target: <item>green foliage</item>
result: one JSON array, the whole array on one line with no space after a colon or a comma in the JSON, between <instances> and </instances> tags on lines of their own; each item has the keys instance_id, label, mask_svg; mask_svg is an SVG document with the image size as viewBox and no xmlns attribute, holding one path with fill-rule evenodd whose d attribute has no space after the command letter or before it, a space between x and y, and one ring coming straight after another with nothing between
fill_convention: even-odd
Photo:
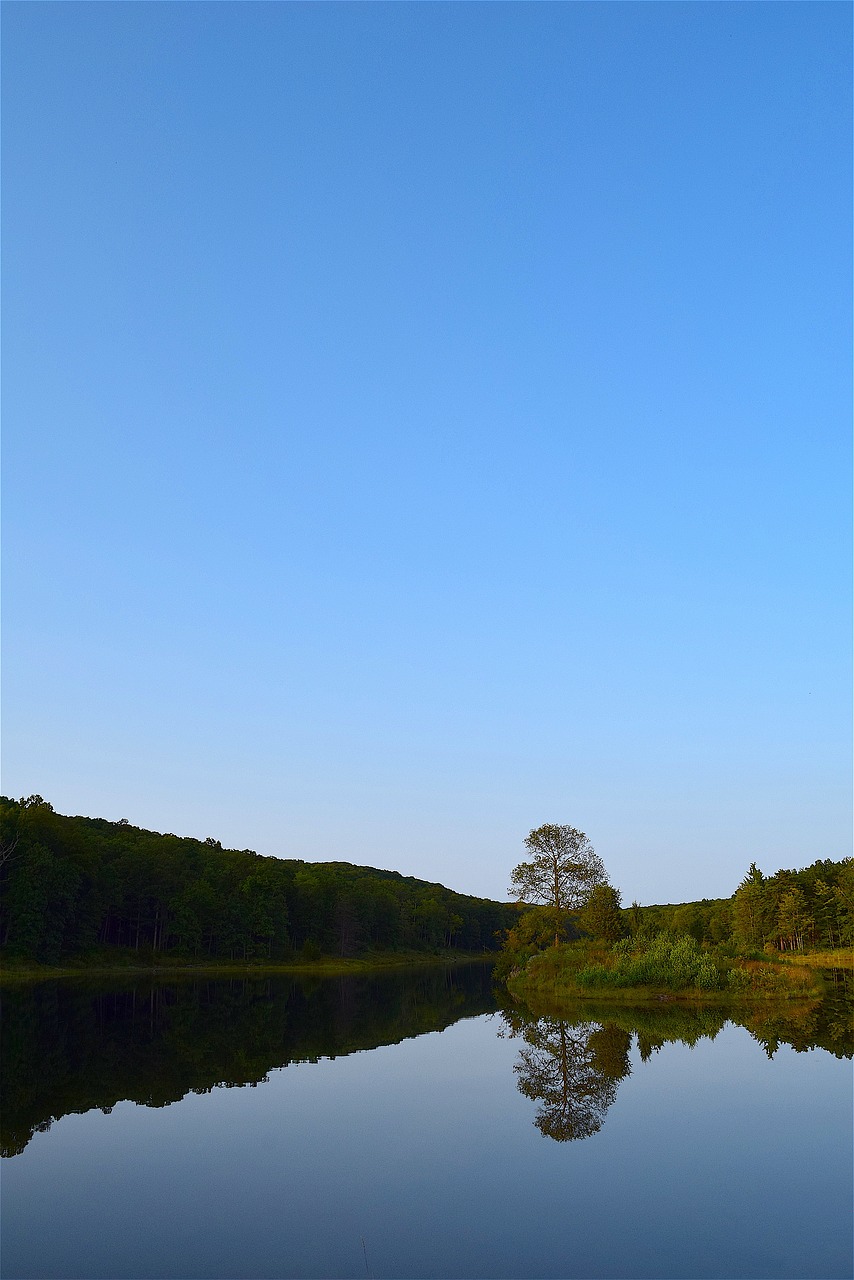
<instances>
[{"instance_id":1,"label":"green foliage","mask_svg":"<svg viewBox=\"0 0 854 1280\"><path fill-rule=\"evenodd\" d=\"M546 824L529 832L524 842L532 860L518 864L511 873L510 895L522 903L538 907L551 914L554 946L559 946L562 924L568 912L584 906L595 886L607 883L604 866L585 833L567 825Z\"/></svg>"},{"instance_id":2,"label":"green foliage","mask_svg":"<svg viewBox=\"0 0 854 1280\"><path fill-rule=\"evenodd\" d=\"M754 863L732 899L733 938L741 952L760 949L771 942L777 950L797 951L815 947L829 949L852 940L851 907L846 900L846 886L851 886L854 879L854 863L850 858L837 862L823 859L800 871L780 870L766 879Z\"/></svg>"},{"instance_id":3,"label":"green foliage","mask_svg":"<svg viewBox=\"0 0 854 1280\"><path fill-rule=\"evenodd\" d=\"M308 948L312 955L349 956L384 950L435 952L444 949L477 951L497 948L496 934L515 923L515 907L459 894L444 887L389 872L337 862L316 864L259 856L252 850L225 850L212 836L202 841L140 829L128 823L59 815L39 796L19 801L0 798L0 938L7 955L52 963L99 947L143 957L171 955L206 960L284 960Z\"/></svg>"},{"instance_id":4,"label":"green foliage","mask_svg":"<svg viewBox=\"0 0 854 1280\"><path fill-rule=\"evenodd\" d=\"M799 950L803 949L805 937L814 930L815 922L807 904L806 896L801 888L796 885L784 892L779 901L777 915L777 929L783 949Z\"/></svg>"},{"instance_id":5,"label":"green foliage","mask_svg":"<svg viewBox=\"0 0 854 1280\"><path fill-rule=\"evenodd\" d=\"M835 918L838 936L837 941L842 944L854 945L854 859L847 859L838 874L833 891L835 902L835 910L833 914ZM829 903L826 908L828 912L832 910ZM828 886L823 886L826 894Z\"/></svg>"},{"instance_id":6,"label":"green foliage","mask_svg":"<svg viewBox=\"0 0 854 1280\"><path fill-rule=\"evenodd\" d=\"M609 948L583 942L547 950L531 958L524 968L508 977L508 987L516 998L545 1000L562 1007L583 995L589 1000L597 992L637 990L643 997L652 992L683 992L689 995L721 993L717 998L732 996L779 997L818 1001L827 980L810 966L782 960L775 948L772 956L757 950L748 957L723 955L724 947L711 951L700 946L692 936L662 932L650 938L637 936L624 938Z\"/></svg>"},{"instance_id":7,"label":"green foliage","mask_svg":"<svg viewBox=\"0 0 854 1280\"><path fill-rule=\"evenodd\" d=\"M515 925L507 931L495 968L496 977L502 980L514 971L523 967L531 957L552 944L555 930L555 915L550 908L532 907L520 911ZM558 923L559 936L565 937L572 928L569 913L562 913Z\"/></svg>"},{"instance_id":8,"label":"green foliage","mask_svg":"<svg viewBox=\"0 0 854 1280\"><path fill-rule=\"evenodd\" d=\"M602 884L594 887L585 905L578 915L578 922L585 933L597 940L608 942L617 942L627 931L622 918L620 906L620 892L609 884Z\"/></svg>"},{"instance_id":9,"label":"green foliage","mask_svg":"<svg viewBox=\"0 0 854 1280\"><path fill-rule=\"evenodd\" d=\"M701 944L714 946L734 955L760 953L768 945L777 951L824 950L854 944L854 860L848 858L840 861L820 860L801 870L779 870L772 876L766 877L753 862L731 899L706 900L681 904L641 906L636 902L622 913L624 925L633 936L650 937L663 931L690 935Z\"/></svg>"},{"instance_id":10,"label":"green foliage","mask_svg":"<svg viewBox=\"0 0 854 1280\"><path fill-rule=\"evenodd\" d=\"M681 904L641 906L635 902L621 913L626 931L632 935L650 938L661 931L688 934L700 943L717 944L730 938L732 932L731 899L704 899L699 901Z\"/></svg>"},{"instance_id":11,"label":"green foliage","mask_svg":"<svg viewBox=\"0 0 854 1280\"><path fill-rule=\"evenodd\" d=\"M693 987L703 990L714 990L721 987L722 981L718 968L692 936L661 933L648 940L627 938L615 944L608 963L587 966L576 973L576 981L580 987L609 987L626 988L643 986L658 987L677 990Z\"/></svg>"},{"instance_id":12,"label":"green foliage","mask_svg":"<svg viewBox=\"0 0 854 1280\"><path fill-rule=\"evenodd\" d=\"M64 940L69 928L75 898L80 882L80 873L75 867L56 857L49 848L40 843L31 843L24 846L8 891L7 908L17 920L17 938L21 949L43 962L55 961L62 953Z\"/></svg>"}]
</instances>

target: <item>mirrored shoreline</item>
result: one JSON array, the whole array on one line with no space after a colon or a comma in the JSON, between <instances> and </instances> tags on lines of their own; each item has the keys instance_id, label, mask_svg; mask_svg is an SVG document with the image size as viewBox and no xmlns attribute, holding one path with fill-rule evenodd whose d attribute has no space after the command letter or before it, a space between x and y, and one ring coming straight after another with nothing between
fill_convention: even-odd
<instances>
[{"instance_id":1,"label":"mirrored shoreline","mask_svg":"<svg viewBox=\"0 0 854 1280\"><path fill-rule=\"evenodd\" d=\"M854 1056L851 975L837 973L823 1002L805 1006L779 1004L732 1011L667 1002L651 1008L585 1003L555 1012L530 1011L493 986L490 965L465 965L332 978L270 976L114 982L61 979L4 989L0 1073L4 1103L0 1120L0 1150L7 1159L23 1153L35 1132L45 1132L62 1115L110 1109L125 1099L147 1107L164 1107L192 1093L262 1084L271 1071L296 1063L332 1059L445 1029L459 1020L498 1012L497 1034L519 1041L515 1072L518 1091L538 1104L535 1123L543 1134L560 1142L593 1136L600 1129L623 1081L631 1072L630 1051L635 1044L642 1064L670 1041L693 1045L702 1038L713 1040L729 1021L743 1025L769 1059L782 1044L801 1052L817 1047L842 1059Z\"/></svg>"}]
</instances>

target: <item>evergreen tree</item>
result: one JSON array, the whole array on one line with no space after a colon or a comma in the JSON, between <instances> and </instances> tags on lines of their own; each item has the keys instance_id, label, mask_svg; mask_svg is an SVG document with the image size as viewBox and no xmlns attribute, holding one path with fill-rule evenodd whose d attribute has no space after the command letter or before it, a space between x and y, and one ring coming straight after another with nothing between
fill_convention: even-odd
<instances>
[{"instance_id":1,"label":"evergreen tree","mask_svg":"<svg viewBox=\"0 0 854 1280\"><path fill-rule=\"evenodd\" d=\"M756 864L752 863L747 874L741 883L733 898L732 914L733 924L733 935L737 943L744 948L751 949L761 947L765 936L766 901L765 890L765 879Z\"/></svg>"},{"instance_id":2,"label":"evergreen tree","mask_svg":"<svg viewBox=\"0 0 854 1280\"><path fill-rule=\"evenodd\" d=\"M609 884L601 884L594 887L585 905L577 917L582 929L595 939L607 942L615 942L626 933L620 906L620 892Z\"/></svg>"}]
</instances>

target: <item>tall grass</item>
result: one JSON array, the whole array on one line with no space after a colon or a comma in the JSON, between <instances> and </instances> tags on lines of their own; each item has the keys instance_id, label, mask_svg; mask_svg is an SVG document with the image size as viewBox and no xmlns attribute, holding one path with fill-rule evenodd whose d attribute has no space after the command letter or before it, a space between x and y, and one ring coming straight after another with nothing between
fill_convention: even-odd
<instances>
[{"instance_id":1,"label":"tall grass","mask_svg":"<svg viewBox=\"0 0 854 1280\"><path fill-rule=\"evenodd\" d=\"M817 994L816 980L812 970L807 966L790 963L783 965L770 965L746 961L730 969L727 976L729 988L735 992L757 995L783 995L792 997Z\"/></svg>"}]
</instances>

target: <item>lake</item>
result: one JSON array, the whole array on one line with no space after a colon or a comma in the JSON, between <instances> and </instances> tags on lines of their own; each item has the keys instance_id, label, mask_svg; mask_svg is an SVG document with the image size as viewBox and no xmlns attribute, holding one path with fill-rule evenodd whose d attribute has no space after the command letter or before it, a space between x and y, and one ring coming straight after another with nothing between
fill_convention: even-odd
<instances>
[{"instance_id":1,"label":"lake","mask_svg":"<svg viewBox=\"0 0 854 1280\"><path fill-rule=\"evenodd\" d=\"M389 971L372 976L43 982L4 990L2 1275L7 1278L280 1277L741 1277L846 1278L852 1275L852 1041L850 991L843 984L818 1008L767 1009L732 1022L716 1012L664 1003L654 1010L581 1005L559 1017L539 1016L494 993L488 965Z\"/></svg>"}]
</instances>

